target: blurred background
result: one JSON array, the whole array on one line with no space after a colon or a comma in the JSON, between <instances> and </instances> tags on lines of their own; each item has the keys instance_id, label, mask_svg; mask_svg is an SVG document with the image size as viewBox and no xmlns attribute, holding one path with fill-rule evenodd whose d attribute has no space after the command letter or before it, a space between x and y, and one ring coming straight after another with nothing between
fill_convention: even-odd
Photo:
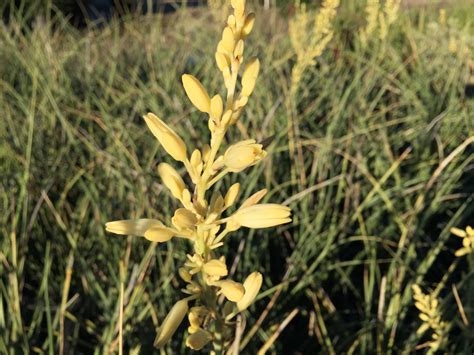
<instances>
[{"instance_id":1,"label":"blurred background","mask_svg":"<svg viewBox=\"0 0 474 355\"><path fill-rule=\"evenodd\" d=\"M464 241L450 233L450 228L474 226L474 5L472 1L403 1L393 17L382 0L370 27L372 0L342 1L332 22L332 38L314 60L303 65L314 36L314 20L322 7L319 1L306 1L306 7L289 0L247 1L247 7L256 13L256 25L246 44L246 58L257 54L262 64L257 87L239 124L230 133L230 140L274 137L266 160L249 171L224 178L222 191L236 181L243 183L243 198L264 187L270 189L265 201L282 202L294 210L294 223L270 230L239 230L225 247L228 262L240 261L233 273L238 280L256 269L264 274L263 292L247 314L240 352L253 355L263 348L272 354L355 354L431 352L432 330L424 329L410 289L414 283L439 301L438 313L445 323L440 350L454 355L474 352L474 253L455 257ZM193 147L208 138L207 122L190 104L179 81L184 72L197 76L211 93L221 92L223 86L213 56L230 8L228 1L134 1L4 0L0 2L0 182L0 354L33 353L85 354L118 352L118 327L124 326L124 353L159 353L152 346L157 329L170 307L180 298L182 283L176 272L190 246L180 240L156 246L141 238L122 237L105 233L104 223L111 220L150 217L168 221L175 205L159 179L155 166L168 158L140 117L151 110L165 120ZM184 354L184 323L165 351ZM119 319L121 284L124 288L124 320ZM304 68L296 83L292 74L297 66Z\"/></svg>"}]
</instances>

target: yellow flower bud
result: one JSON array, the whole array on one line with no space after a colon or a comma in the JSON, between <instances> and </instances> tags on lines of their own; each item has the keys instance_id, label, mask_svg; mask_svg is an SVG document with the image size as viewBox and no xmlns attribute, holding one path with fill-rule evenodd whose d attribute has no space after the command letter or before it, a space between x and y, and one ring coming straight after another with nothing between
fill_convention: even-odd
<instances>
[{"instance_id":1,"label":"yellow flower bud","mask_svg":"<svg viewBox=\"0 0 474 355\"><path fill-rule=\"evenodd\" d=\"M246 16L245 20L244 25L242 29L242 33L244 37L248 36L251 32L253 28L255 21L255 13L250 13Z\"/></svg>"},{"instance_id":2,"label":"yellow flower bud","mask_svg":"<svg viewBox=\"0 0 474 355\"><path fill-rule=\"evenodd\" d=\"M193 76L189 74L184 74L182 77L182 82L187 95L190 100L196 108L202 112L209 113L210 107L210 100L209 96L207 92L198 79Z\"/></svg>"},{"instance_id":3,"label":"yellow flower bud","mask_svg":"<svg viewBox=\"0 0 474 355\"><path fill-rule=\"evenodd\" d=\"M192 277L188 270L183 267L182 267L180 268L179 268L178 272L180 276L183 280L184 281L188 283L191 282Z\"/></svg>"},{"instance_id":4,"label":"yellow flower bud","mask_svg":"<svg viewBox=\"0 0 474 355\"><path fill-rule=\"evenodd\" d=\"M239 209L231 218L234 222L242 226L250 228L264 228L271 227L287 223L291 221L290 214L291 216L291 211L288 207L277 204L260 204Z\"/></svg>"},{"instance_id":5,"label":"yellow flower bud","mask_svg":"<svg viewBox=\"0 0 474 355\"><path fill-rule=\"evenodd\" d=\"M158 140L168 154L178 161L184 161L187 159L186 152L186 146L182 139L167 125L157 116L152 113L148 113L144 118L147 125L153 134Z\"/></svg>"},{"instance_id":6,"label":"yellow flower bud","mask_svg":"<svg viewBox=\"0 0 474 355\"><path fill-rule=\"evenodd\" d=\"M455 227L454 227L450 229L450 232L455 235L462 238L466 237L467 235L466 231L463 230Z\"/></svg>"},{"instance_id":7,"label":"yellow flower bud","mask_svg":"<svg viewBox=\"0 0 474 355\"><path fill-rule=\"evenodd\" d=\"M236 46L234 50L234 56L235 58L239 58L242 57L244 50L244 42L243 40L239 40L236 45Z\"/></svg>"},{"instance_id":8,"label":"yellow flower bud","mask_svg":"<svg viewBox=\"0 0 474 355\"><path fill-rule=\"evenodd\" d=\"M155 347L160 348L164 346L168 342L175 332L183 320L186 315L188 311L188 302L185 300L180 300L174 305L164 320L161 326L158 330L156 338L154 344Z\"/></svg>"},{"instance_id":9,"label":"yellow flower bud","mask_svg":"<svg viewBox=\"0 0 474 355\"><path fill-rule=\"evenodd\" d=\"M233 145L228 148L224 155L224 164L229 171L234 172L239 172L250 166L255 164L266 156L266 152L262 148L262 144L256 144L254 140L246 140Z\"/></svg>"},{"instance_id":10,"label":"yellow flower bud","mask_svg":"<svg viewBox=\"0 0 474 355\"><path fill-rule=\"evenodd\" d=\"M235 14L240 17L242 16L245 10L246 0L232 0L231 3L231 4L235 11Z\"/></svg>"},{"instance_id":11,"label":"yellow flower bud","mask_svg":"<svg viewBox=\"0 0 474 355\"><path fill-rule=\"evenodd\" d=\"M175 212L175 213L172 219L172 224L180 231L194 229L195 226L197 222L197 219L195 214L185 208L178 208Z\"/></svg>"},{"instance_id":12,"label":"yellow flower bud","mask_svg":"<svg viewBox=\"0 0 474 355\"><path fill-rule=\"evenodd\" d=\"M258 58L252 58L249 62L245 68L243 73L242 80L242 96L250 96L255 86L259 71L260 65Z\"/></svg>"},{"instance_id":13,"label":"yellow flower bud","mask_svg":"<svg viewBox=\"0 0 474 355\"><path fill-rule=\"evenodd\" d=\"M201 151L197 149L195 149L191 155L190 160L191 165L194 169L195 171L198 175L201 174L203 167L203 163L201 157Z\"/></svg>"},{"instance_id":14,"label":"yellow flower bud","mask_svg":"<svg viewBox=\"0 0 474 355\"><path fill-rule=\"evenodd\" d=\"M233 302L237 302L241 300L243 298L245 290L242 284L236 282L232 280L222 280L224 281L220 281L218 285L220 288L221 293L230 301Z\"/></svg>"},{"instance_id":15,"label":"yellow flower bud","mask_svg":"<svg viewBox=\"0 0 474 355\"><path fill-rule=\"evenodd\" d=\"M222 115L223 111L223 101L220 95L216 95L211 99L210 110L210 114L213 119L217 122L219 121Z\"/></svg>"},{"instance_id":16,"label":"yellow flower bud","mask_svg":"<svg viewBox=\"0 0 474 355\"><path fill-rule=\"evenodd\" d=\"M265 196L268 191L267 189L263 189L258 191L245 200L241 206L240 209L242 209L249 206L255 205Z\"/></svg>"},{"instance_id":17,"label":"yellow flower bud","mask_svg":"<svg viewBox=\"0 0 474 355\"><path fill-rule=\"evenodd\" d=\"M222 45L225 50L232 53L234 51L235 45L234 35L232 30L230 27L226 26L223 31L222 38Z\"/></svg>"},{"instance_id":18,"label":"yellow flower bud","mask_svg":"<svg viewBox=\"0 0 474 355\"><path fill-rule=\"evenodd\" d=\"M239 193L240 189L240 184L238 183L236 183L232 185L227 192L224 199L224 204L225 208L227 208L233 205L235 202Z\"/></svg>"},{"instance_id":19,"label":"yellow flower bud","mask_svg":"<svg viewBox=\"0 0 474 355\"><path fill-rule=\"evenodd\" d=\"M187 337L186 342L186 346L194 350L200 350L205 346L212 340L212 336L208 331L204 330L201 327Z\"/></svg>"},{"instance_id":20,"label":"yellow flower bud","mask_svg":"<svg viewBox=\"0 0 474 355\"><path fill-rule=\"evenodd\" d=\"M153 242L159 242L161 243L169 241L176 233L177 232L165 226L156 226L158 227L153 227L147 230L144 235L146 239L147 239Z\"/></svg>"},{"instance_id":21,"label":"yellow flower bud","mask_svg":"<svg viewBox=\"0 0 474 355\"><path fill-rule=\"evenodd\" d=\"M106 231L116 234L123 235L127 235L144 236L147 230L153 227L160 227L164 225L160 221L152 219L138 219L136 220L122 220L109 222L105 224Z\"/></svg>"},{"instance_id":22,"label":"yellow flower bud","mask_svg":"<svg viewBox=\"0 0 474 355\"><path fill-rule=\"evenodd\" d=\"M224 71L225 69L230 67L230 61L227 55L223 53L219 52L216 52L215 57L216 62L218 67L220 71Z\"/></svg>"},{"instance_id":23,"label":"yellow flower bud","mask_svg":"<svg viewBox=\"0 0 474 355\"><path fill-rule=\"evenodd\" d=\"M158 167L158 172L164 184L171 192L174 197L178 199L182 198L183 191L185 190L185 186L184 182L178 172L170 165L166 163L161 163Z\"/></svg>"},{"instance_id":24,"label":"yellow flower bud","mask_svg":"<svg viewBox=\"0 0 474 355\"><path fill-rule=\"evenodd\" d=\"M212 259L214 260L211 260L205 264L204 263L203 269L205 273L211 276L216 276L220 277L227 276L228 272L225 262L224 262L220 260Z\"/></svg>"},{"instance_id":25,"label":"yellow flower bud","mask_svg":"<svg viewBox=\"0 0 474 355\"><path fill-rule=\"evenodd\" d=\"M237 306L239 311L243 311L251 305L255 299L261 287L263 279L262 274L258 272L254 272L249 275L246 279L243 284L245 291L243 298L237 302Z\"/></svg>"}]
</instances>

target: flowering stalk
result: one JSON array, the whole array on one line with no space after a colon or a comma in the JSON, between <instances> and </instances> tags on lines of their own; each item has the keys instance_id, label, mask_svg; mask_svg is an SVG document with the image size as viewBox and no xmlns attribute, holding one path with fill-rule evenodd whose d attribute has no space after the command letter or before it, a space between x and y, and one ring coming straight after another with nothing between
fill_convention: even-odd
<instances>
[{"instance_id":1,"label":"flowering stalk","mask_svg":"<svg viewBox=\"0 0 474 355\"><path fill-rule=\"evenodd\" d=\"M159 164L158 171L163 183L182 206L175 211L169 226L155 219L123 220L106 223L106 230L116 234L142 236L153 242L166 242L175 237L187 239L193 244L193 252L187 255L187 261L179 270L179 275L186 284L182 292L188 295L175 304L161 325L155 341L155 346L162 347L168 342L187 315L189 323L186 345L192 349L199 350L212 343L215 352L221 353L231 344L234 325L231 318L249 307L255 299L261 287L263 279L259 272L252 272L242 284L229 278L225 257L217 255L217 249L223 245L229 233L242 227L255 228L265 228L280 225L291 221L289 208L278 204L258 204L266 193L265 189L257 192L250 197L233 213L224 218L223 213L235 204L240 190L240 183L233 184L224 196L216 190L209 195L209 189L226 174L240 172L260 162L267 155L262 145L253 140L246 140L230 145L223 154L221 150L227 130L239 119L255 86L259 71L260 64L257 58L250 59L243 69L240 81L240 92L237 87L244 57L244 40L251 32L255 18L254 14L245 12L245 0L232 0L233 13L228 18L215 54L216 63L222 75L227 93L225 100L218 94L211 98L199 80L190 74L182 75L183 87L192 104L200 111L208 116L208 125L211 135L209 143L189 154L186 144L170 127L152 112L144 116L145 122L168 154L175 160L183 163L194 186L191 191L179 174L171 165L164 163Z\"/></svg>"}]
</instances>

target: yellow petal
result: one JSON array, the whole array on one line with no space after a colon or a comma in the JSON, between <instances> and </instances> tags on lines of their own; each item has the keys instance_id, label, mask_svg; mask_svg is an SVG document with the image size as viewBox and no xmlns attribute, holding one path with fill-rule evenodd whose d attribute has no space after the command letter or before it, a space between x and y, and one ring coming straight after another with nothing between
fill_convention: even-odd
<instances>
[{"instance_id":1,"label":"yellow petal","mask_svg":"<svg viewBox=\"0 0 474 355\"><path fill-rule=\"evenodd\" d=\"M466 237L467 233L464 230L454 227L450 229L450 232L456 236L463 238Z\"/></svg>"},{"instance_id":2,"label":"yellow petal","mask_svg":"<svg viewBox=\"0 0 474 355\"><path fill-rule=\"evenodd\" d=\"M212 336L209 332L199 328L187 337L186 342L186 346L194 350L200 350L205 346L212 340Z\"/></svg>"},{"instance_id":3,"label":"yellow petal","mask_svg":"<svg viewBox=\"0 0 474 355\"><path fill-rule=\"evenodd\" d=\"M258 272L254 272L249 275L246 279L243 284L245 291L243 298L237 302L237 306L240 312L249 307L252 304L261 288L263 279L262 274Z\"/></svg>"},{"instance_id":4,"label":"yellow petal","mask_svg":"<svg viewBox=\"0 0 474 355\"><path fill-rule=\"evenodd\" d=\"M220 260L212 259L214 260L211 260L205 264L204 263L203 269L205 273L211 276L216 276L220 277L227 276L228 272L225 262L224 262Z\"/></svg>"},{"instance_id":5,"label":"yellow petal","mask_svg":"<svg viewBox=\"0 0 474 355\"><path fill-rule=\"evenodd\" d=\"M173 215L172 221L173 225L179 230L195 229L194 228L197 222L197 219L195 214L185 208L178 208L175 212L174 217Z\"/></svg>"},{"instance_id":6,"label":"yellow petal","mask_svg":"<svg viewBox=\"0 0 474 355\"><path fill-rule=\"evenodd\" d=\"M243 297L245 292L243 285L232 280L224 280L219 283L219 286L222 293L228 300L232 302L236 302L240 301Z\"/></svg>"},{"instance_id":7,"label":"yellow petal","mask_svg":"<svg viewBox=\"0 0 474 355\"><path fill-rule=\"evenodd\" d=\"M155 347L160 348L164 346L168 342L175 332L183 320L186 315L188 311L188 302L185 300L180 300L174 305L164 320L161 326L158 330L154 345Z\"/></svg>"},{"instance_id":8,"label":"yellow petal","mask_svg":"<svg viewBox=\"0 0 474 355\"><path fill-rule=\"evenodd\" d=\"M138 219L136 220L124 220L114 221L106 223L106 231L116 234L123 235L127 235L144 236L146 231L150 228L164 226L160 221L152 219Z\"/></svg>"},{"instance_id":9,"label":"yellow petal","mask_svg":"<svg viewBox=\"0 0 474 355\"><path fill-rule=\"evenodd\" d=\"M242 96L250 96L255 86L259 71L260 65L258 58L252 58L249 62L244 70L242 78Z\"/></svg>"},{"instance_id":10,"label":"yellow petal","mask_svg":"<svg viewBox=\"0 0 474 355\"><path fill-rule=\"evenodd\" d=\"M290 214L291 216L291 211L288 207L276 204L260 204L239 209L232 217L232 219L242 226L250 228L265 228L279 225L287 223L291 221Z\"/></svg>"},{"instance_id":11,"label":"yellow petal","mask_svg":"<svg viewBox=\"0 0 474 355\"><path fill-rule=\"evenodd\" d=\"M202 112L209 113L210 109L210 99L208 93L198 79L193 76L189 74L184 74L182 77L182 82L187 95L190 100L196 108Z\"/></svg>"},{"instance_id":12,"label":"yellow petal","mask_svg":"<svg viewBox=\"0 0 474 355\"><path fill-rule=\"evenodd\" d=\"M147 230L144 235L145 238L153 242L159 242L161 243L169 241L176 233L172 230L171 229L164 226L159 226L157 227L153 227Z\"/></svg>"},{"instance_id":13,"label":"yellow petal","mask_svg":"<svg viewBox=\"0 0 474 355\"><path fill-rule=\"evenodd\" d=\"M233 205L235 202L238 196L240 189L240 184L238 183L236 183L232 185L227 192L224 199L224 204L225 208L227 208Z\"/></svg>"},{"instance_id":14,"label":"yellow petal","mask_svg":"<svg viewBox=\"0 0 474 355\"><path fill-rule=\"evenodd\" d=\"M186 146L182 139L167 125L157 116L152 113L148 113L144 118L147 125L153 134L158 140L161 144L167 153L172 156L175 160L180 161L184 161L187 159L186 152Z\"/></svg>"},{"instance_id":15,"label":"yellow petal","mask_svg":"<svg viewBox=\"0 0 474 355\"><path fill-rule=\"evenodd\" d=\"M177 171L170 165L166 163L161 163L158 167L158 172L164 184L171 192L174 197L178 199L182 199L183 192L185 189L185 185L183 180Z\"/></svg>"}]
</instances>

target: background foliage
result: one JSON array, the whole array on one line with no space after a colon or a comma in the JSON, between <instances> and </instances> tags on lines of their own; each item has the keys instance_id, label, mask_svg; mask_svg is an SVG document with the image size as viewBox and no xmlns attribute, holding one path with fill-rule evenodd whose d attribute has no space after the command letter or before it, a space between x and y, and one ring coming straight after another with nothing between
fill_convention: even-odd
<instances>
[{"instance_id":1,"label":"background foliage","mask_svg":"<svg viewBox=\"0 0 474 355\"><path fill-rule=\"evenodd\" d=\"M294 209L294 224L274 230L240 231L227 248L228 260L240 260L234 271L240 278L257 269L265 274L263 292L248 314L242 352L255 354L285 320L290 321L270 350L275 353L395 353L413 350L429 339L428 334L414 334L420 324L409 287L416 281L426 290L438 291L443 316L450 326L446 352L468 353L474 350L474 255L455 260L454 251L460 247L459 239L450 236L449 227L473 224L474 111L469 69L465 53L449 50L450 37L472 46L472 6L467 4L448 9L448 27L438 24L436 7L404 10L383 44L375 39L365 49L355 40L358 29L364 25L364 11L354 11L353 5L344 5L339 14L337 32L328 50L304 76L297 103L299 135L295 140L303 155L290 156L288 148L288 110L285 103L294 56L288 40L286 10L257 10L257 26L247 48L262 59L261 77L242 122L232 134L242 138L275 136L268 159L244 176L245 196L264 186L269 189L268 200L283 201ZM200 77L210 92L221 86L212 57L225 16L221 11L202 8L180 11L172 15L126 16L102 26L76 30L59 12L36 17L34 13L10 12L0 31L0 231L0 352L97 353L116 351L118 344L120 284L124 284L124 345L127 352L151 352L156 329L173 303L180 297L180 281L175 272L189 246L178 241L157 246L143 240L106 235L103 225L106 221L132 217L169 218L171 200L154 171L158 162L168 159L140 117L150 110L165 118L193 147L207 132L203 118L192 109L180 85L180 75L186 71ZM177 334L169 348L184 354L181 334ZM303 176L294 173L297 163L304 167ZM229 186L237 176L230 176L224 181ZM460 303L468 322L462 321Z\"/></svg>"}]
</instances>

